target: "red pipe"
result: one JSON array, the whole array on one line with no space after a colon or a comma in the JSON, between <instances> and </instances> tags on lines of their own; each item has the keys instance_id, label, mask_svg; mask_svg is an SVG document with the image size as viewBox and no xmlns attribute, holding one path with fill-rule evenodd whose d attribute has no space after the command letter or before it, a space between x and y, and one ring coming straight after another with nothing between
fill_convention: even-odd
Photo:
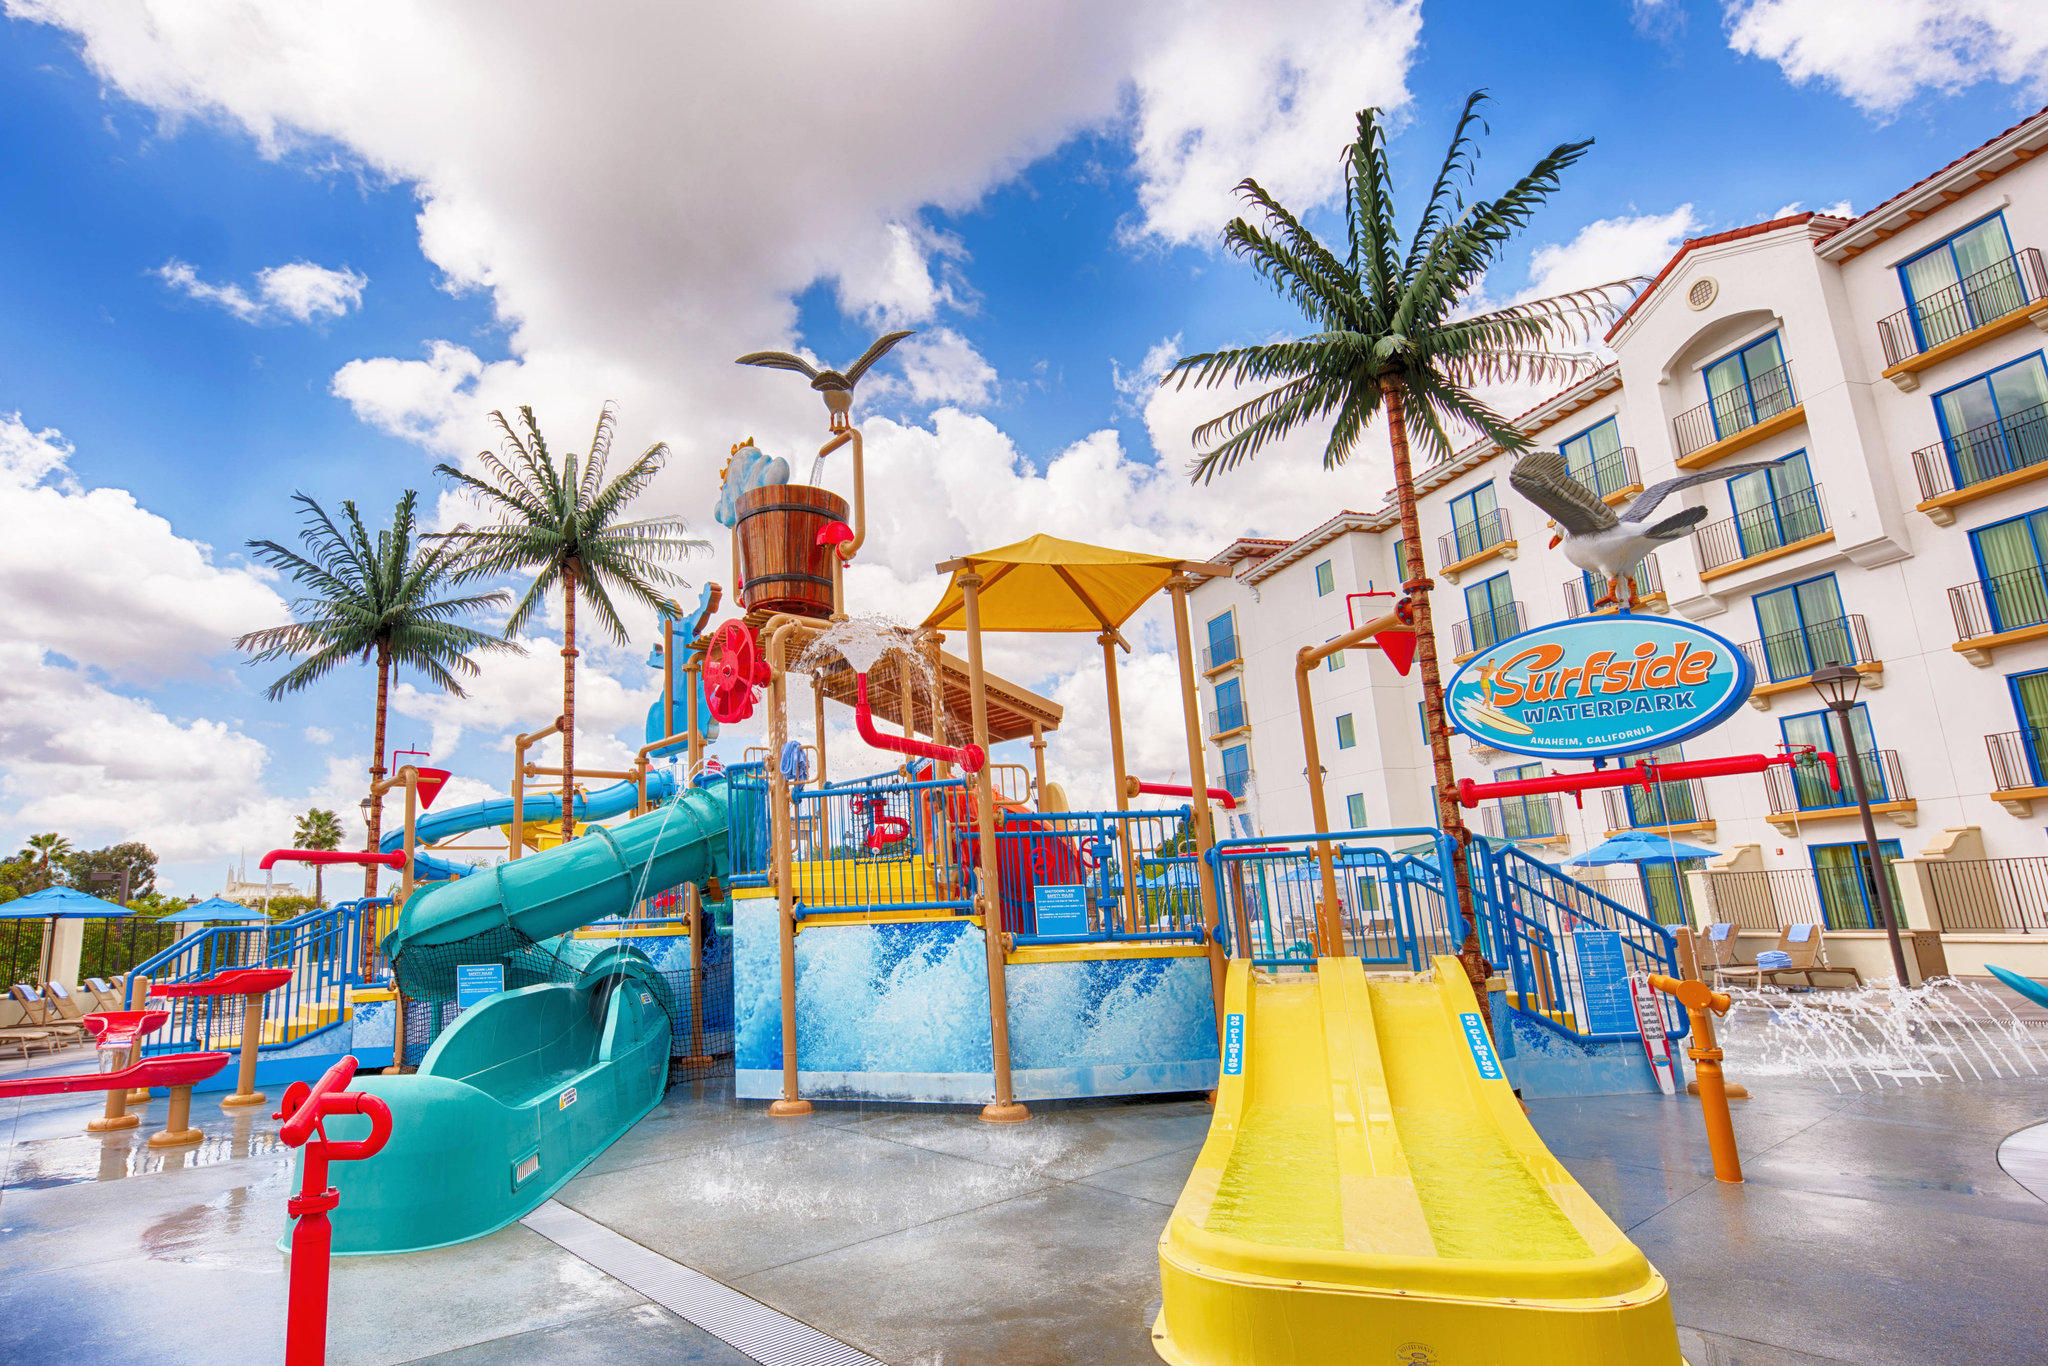
<instances>
[{"instance_id":1,"label":"red pipe","mask_svg":"<svg viewBox=\"0 0 2048 1366\"><path fill-rule=\"evenodd\" d=\"M328 1213L339 1204L339 1193L327 1183L328 1162L368 1159L383 1149L392 1132L392 1116L386 1103L376 1096L342 1090L353 1077L358 1061L353 1055L341 1057L313 1087L295 1081L287 1090L276 1118L286 1120L278 1135L287 1146L304 1147L300 1192L287 1201L287 1214L295 1221L290 1237L286 1366L324 1366L332 1233ZM370 1136L359 1141L332 1141L325 1136L324 1118L338 1114L364 1115L370 1120Z\"/></svg>"},{"instance_id":2,"label":"red pipe","mask_svg":"<svg viewBox=\"0 0 2048 1366\"><path fill-rule=\"evenodd\" d=\"M986 751L980 746L972 743L959 747L945 746L901 736L885 736L874 728L868 698L868 681L866 672L857 674L856 700L854 707L857 731L863 740L874 748L913 756L957 763L965 773L977 773L986 764Z\"/></svg>"},{"instance_id":3,"label":"red pipe","mask_svg":"<svg viewBox=\"0 0 2048 1366\"><path fill-rule=\"evenodd\" d=\"M369 865L373 864L397 869L403 865L404 857L401 852L382 853L374 852L305 850L285 848L272 850L259 862L259 870L268 871L277 862L295 862L326 865L341 864Z\"/></svg>"},{"instance_id":4,"label":"red pipe","mask_svg":"<svg viewBox=\"0 0 2048 1366\"><path fill-rule=\"evenodd\" d=\"M1192 797L1193 791L1192 786L1146 782L1138 779L1134 784L1138 793L1156 795ZM1224 788L1209 787L1204 790L1211 800L1218 801L1229 812L1237 809L1236 799Z\"/></svg>"},{"instance_id":5,"label":"red pipe","mask_svg":"<svg viewBox=\"0 0 2048 1366\"><path fill-rule=\"evenodd\" d=\"M1486 799L1564 792L1578 792L1640 783L1646 787L1657 783L1762 772L1775 765L1793 765L1810 756L1827 768L1831 790L1840 791L1838 760L1834 753L1803 747L1775 755L1754 754L1661 763L1646 761L1637 766L1483 783L1464 778L1459 784L1459 804L1470 809Z\"/></svg>"}]
</instances>

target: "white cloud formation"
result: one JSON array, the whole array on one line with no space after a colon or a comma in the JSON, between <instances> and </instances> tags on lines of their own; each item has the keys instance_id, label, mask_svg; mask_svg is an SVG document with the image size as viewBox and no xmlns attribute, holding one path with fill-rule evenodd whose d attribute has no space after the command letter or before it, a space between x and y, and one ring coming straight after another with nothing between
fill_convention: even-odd
<instances>
[{"instance_id":1,"label":"white cloud formation","mask_svg":"<svg viewBox=\"0 0 2048 1366\"><path fill-rule=\"evenodd\" d=\"M169 287L197 302L216 306L245 322L256 324L291 319L302 323L344 316L359 305L368 278L347 268L331 269L302 260L258 271L253 293L237 284L213 284L201 278L191 264L173 257L153 272Z\"/></svg>"},{"instance_id":2,"label":"white cloud formation","mask_svg":"<svg viewBox=\"0 0 2048 1366\"><path fill-rule=\"evenodd\" d=\"M862 397L871 402L901 397L919 405L954 404L971 408L986 406L997 397L998 374L967 338L949 326L939 326L902 341L891 352L893 374L887 371L862 382Z\"/></svg>"},{"instance_id":3,"label":"white cloud formation","mask_svg":"<svg viewBox=\"0 0 2048 1366\"><path fill-rule=\"evenodd\" d=\"M2017 86L2029 97L2039 100L2048 90L2048 29L2038 5L2022 0L1867 0L1845 5L1832 0L1726 0L1725 12L1731 49L1776 63L1795 85L1817 80L1834 88L1872 116L1892 116L1922 91L1949 95L1986 79Z\"/></svg>"},{"instance_id":4,"label":"white cloud formation","mask_svg":"<svg viewBox=\"0 0 2048 1366\"><path fill-rule=\"evenodd\" d=\"M82 489L68 472L72 447L54 430L31 431L18 413L0 417L0 543L0 600L10 605L0 616L0 640L43 648L122 678L145 680L202 673L209 660L227 651L235 635L284 620L286 607L265 577L248 567L219 565L210 546L179 536L167 520L139 506L128 491L110 488Z\"/></svg>"},{"instance_id":5,"label":"white cloud formation","mask_svg":"<svg viewBox=\"0 0 2048 1366\"><path fill-rule=\"evenodd\" d=\"M302 734L307 743L321 747L325 747L332 744L335 738L334 733L326 728L318 726L308 726L303 729Z\"/></svg>"},{"instance_id":6,"label":"white cloud formation","mask_svg":"<svg viewBox=\"0 0 2048 1366\"><path fill-rule=\"evenodd\" d=\"M1114 356L1110 360L1113 386L1119 395L1118 408L1120 412L1137 412L1142 410L1164 374L1182 354L1181 335L1177 333L1150 346L1134 369L1126 372Z\"/></svg>"},{"instance_id":7,"label":"white cloud formation","mask_svg":"<svg viewBox=\"0 0 2048 1366\"><path fill-rule=\"evenodd\" d=\"M1703 226L1689 202L1662 214L1620 216L1587 223L1568 243L1541 245L1531 254L1529 295L1548 296L1635 276L1651 276L1665 264L1684 239Z\"/></svg>"}]
</instances>

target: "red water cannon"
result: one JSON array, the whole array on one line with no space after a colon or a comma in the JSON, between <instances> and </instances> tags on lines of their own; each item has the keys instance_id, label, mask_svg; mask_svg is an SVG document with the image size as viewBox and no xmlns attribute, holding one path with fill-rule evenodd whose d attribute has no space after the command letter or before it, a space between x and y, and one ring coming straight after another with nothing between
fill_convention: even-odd
<instances>
[{"instance_id":1,"label":"red water cannon","mask_svg":"<svg viewBox=\"0 0 2048 1366\"><path fill-rule=\"evenodd\" d=\"M1127 798L1144 794L1192 798L1193 789L1190 785L1153 782L1140 780L1134 776L1127 775L1125 782ZM1238 801L1226 788L1206 787L1204 791L1209 800L1217 802L1227 811L1236 811Z\"/></svg>"},{"instance_id":2,"label":"red water cannon","mask_svg":"<svg viewBox=\"0 0 2048 1366\"><path fill-rule=\"evenodd\" d=\"M287 1213L292 1220L285 1366L324 1366L332 1229L327 1213L339 1205L339 1193L326 1182L329 1162L369 1159L382 1150L392 1133L392 1116L384 1100L370 1094L344 1090L356 1072L357 1058L343 1056L311 1087L302 1081L290 1083L276 1117L283 1122L278 1138L289 1147L304 1147L300 1191L288 1200ZM361 1115L370 1119L370 1135L360 1140L338 1141L327 1138L324 1121L333 1115Z\"/></svg>"},{"instance_id":3,"label":"red water cannon","mask_svg":"<svg viewBox=\"0 0 2048 1366\"><path fill-rule=\"evenodd\" d=\"M855 721L858 733L865 742L874 748L907 755L956 763L966 774L978 773L987 761L986 751L980 745L947 746L905 737L884 735L875 729L869 702L867 673L861 672L856 677Z\"/></svg>"}]
</instances>

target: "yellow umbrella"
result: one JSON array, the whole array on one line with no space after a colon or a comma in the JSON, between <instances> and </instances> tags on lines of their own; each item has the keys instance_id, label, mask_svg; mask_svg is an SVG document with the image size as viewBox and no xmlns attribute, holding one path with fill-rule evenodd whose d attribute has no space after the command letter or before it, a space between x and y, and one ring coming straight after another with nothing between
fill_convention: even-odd
<instances>
[{"instance_id":1,"label":"yellow umbrella","mask_svg":"<svg viewBox=\"0 0 2048 1366\"><path fill-rule=\"evenodd\" d=\"M923 623L926 628L955 631L965 629L964 593L959 579L966 573L978 574L982 581L978 594L979 624L983 631L1057 633L1114 631L1178 574L1192 573L1206 577L1228 572L1228 567L1172 557L1112 549L1039 534L1012 545L960 557L937 567L954 575L939 603Z\"/></svg>"}]
</instances>

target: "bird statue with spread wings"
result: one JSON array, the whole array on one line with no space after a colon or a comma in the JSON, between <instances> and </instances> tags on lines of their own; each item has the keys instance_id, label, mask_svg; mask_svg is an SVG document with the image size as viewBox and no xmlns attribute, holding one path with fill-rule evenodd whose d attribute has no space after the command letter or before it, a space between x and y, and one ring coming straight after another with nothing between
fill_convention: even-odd
<instances>
[{"instance_id":1,"label":"bird statue with spread wings","mask_svg":"<svg viewBox=\"0 0 2048 1366\"><path fill-rule=\"evenodd\" d=\"M762 351L749 353L736 359L738 364L790 370L804 375L811 380L811 387L823 395L828 409L831 431L843 431L847 426L853 389L864 374L897 343L913 334L912 330L899 330L880 336L851 364L843 371L831 368L819 368L801 356L785 351Z\"/></svg>"},{"instance_id":2,"label":"bird statue with spread wings","mask_svg":"<svg viewBox=\"0 0 2048 1366\"><path fill-rule=\"evenodd\" d=\"M1686 508L1653 523L1647 519L1666 498L1680 490L1772 467L1761 463L1734 465L1665 480L1647 487L1619 513L1572 475L1566 458L1556 451L1539 451L1523 456L1510 471L1509 485L1553 519L1559 531L1549 544L1554 548L1562 544L1565 557L1582 570L1607 576L1608 592L1591 605L1593 609L1620 602L1620 584L1628 583L1628 611L1639 607L1634 573L1646 554L1658 544L1684 538L1708 514L1705 506Z\"/></svg>"}]
</instances>

